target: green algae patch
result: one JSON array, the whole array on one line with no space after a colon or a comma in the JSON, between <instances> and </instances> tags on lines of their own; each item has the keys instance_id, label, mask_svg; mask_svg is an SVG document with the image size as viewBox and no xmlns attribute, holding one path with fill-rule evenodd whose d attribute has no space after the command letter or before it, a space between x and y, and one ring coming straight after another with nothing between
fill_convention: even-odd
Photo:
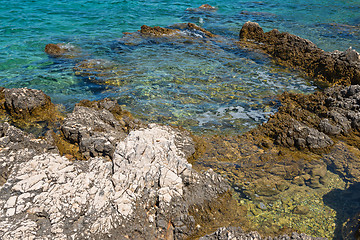
<instances>
[{"instance_id":1,"label":"green algae patch","mask_svg":"<svg viewBox=\"0 0 360 240\"><path fill-rule=\"evenodd\" d=\"M196 204L190 207L189 214L194 217L195 223L195 229L193 234L186 239L197 239L202 236L209 234L221 227L228 226L241 226L242 229L247 230L248 228L248 223L246 217L246 208L239 205L237 201L233 198L233 194L231 191L227 191L216 198L210 201L206 201L203 203Z\"/></svg>"}]
</instances>

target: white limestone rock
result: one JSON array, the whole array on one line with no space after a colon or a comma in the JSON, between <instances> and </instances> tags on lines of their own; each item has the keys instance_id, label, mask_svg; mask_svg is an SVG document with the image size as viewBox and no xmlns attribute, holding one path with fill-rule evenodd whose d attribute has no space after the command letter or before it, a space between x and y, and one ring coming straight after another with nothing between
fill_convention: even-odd
<instances>
[{"instance_id":1,"label":"white limestone rock","mask_svg":"<svg viewBox=\"0 0 360 240\"><path fill-rule=\"evenodd\" d=\"M87 161L71 161L54 153L47 153L39 154L26 161L18 163L4 185L0 189L0 239L29 239L41 237L41 239L67 239L71 236L75 239L109 233L118 226L126 223L127 219L132 219L136 209L136 204L146 196L145 205L158 199L159 203L157 207L164 209L170 205L173 199L184 195L184 179L197 174L191 170L191 166L185 158L186 154L177 147L179 138L178 131L169 127L154 125L150 125L150 128L133 131L122 141L117 144L113 160L109 161L103 158L91 158ZM145 221L154 222L155 217L154 212L150 212ZM10 160L0 155L0 163Z\"/></svg>"}]
</instances>

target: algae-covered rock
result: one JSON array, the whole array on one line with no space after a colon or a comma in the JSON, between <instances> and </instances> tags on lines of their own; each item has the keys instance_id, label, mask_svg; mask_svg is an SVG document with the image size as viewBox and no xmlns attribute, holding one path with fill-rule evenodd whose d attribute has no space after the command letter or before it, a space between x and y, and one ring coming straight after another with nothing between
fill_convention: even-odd
<instances>
[{"instance_id":1,"label":"algae-covered rock","mask_svg":"<svg viewBox=\"0 0 360 240\"><path fill-rule=\"evenodd\" d=\"M310 76L318 80L319 82L332 85L336 83L351 84L360 84L360 64L359 53L350 48L343 52L338 51L332 52L325 52L310 41L286 32L282 33L275 29L271 31L264 33L259 24L252 22L248 22L243 25L239 35L241 41L246 44L247 43L252 47L262 49L273 57L279 63L288 66L301 69ZM249 43L255 41L255 44Z\"/></svg>"},{"instance_id":2,"label":"algae-covered rock","mask_svg":"<svg viewBox=\"0 0 360 240\"><path fill-rule=\"evenodd\" d=\"M62 118L61 114L57 110L56 106L52 103L50 97L48 96L40 90L31 89L23 88L16 88L12 89L2 89L0 95L0 105L2 110L3 110L2 114L6 115L11 121L13 123L17 126L27 130L37 132L37 134L41 134L44 130L40 130L49 126L55 124L55 122Z\"/></svg>"},{"instance_id":3,"label":"algae-covered rock","mask_svg":"<svg viewBox=\"0 0 360 240\"><path fill-rule=\"evenodd\" d=\"M97 84L120 85L120 80L119 76L123 75L123 73L115 63L109 60L103 59L87 59L77 63L73 69L76 76L82 77L86 80Z\"/></svg>"},{"instance_id":4,"label":"algae-covered rock","mask_svg":"<svg viewBox=\"0 0 360 240\"><path fill-rule=\"evenodd\" d=\"M150 27L146 25L142 25L141 28L140 33L145 36L150 36L157 37L167 35L175 35L180 33L181 32L177 29L173 29L165 28L157 26L153 27Z\"/></svg>"},{"instance_id":5,"label":"algae-covered rock","mask_svg":"<svg viewBox=\"0 0 360 240\"><path fill-rule=\"evenodd\" d=\"M25 88L17 88L15 89L5 89L3 90L5 101L4 105L6 110L13 116L19 118L27 119L27 121L29 117L39 117L39 115L45 116L54 111L54 106L51 102L50 97L45 94L40 90L29 89Z\"/></svg>"},{"instance_id":6,"label":"algae-covered rock","mask_svg":"<svg viewBox=\"0 0 360 240\"><path fill-rule=\"evenodd\" d=\"M124 33L123 37L117 40L117 44L120 44L130 46L135 46L143 44L150 44L168 42L177 43L179 44L188 43L192 41L202 41L203 39L207 39L216 37L216 35L210 32L205 29L200 27L193 23L182 23L178 24L174 24L167 28L157 26L151 27L144 24L139 31L132 33ZM112 48L116 49L120 47L116 45Z\"/></svg>"}]
</instances>

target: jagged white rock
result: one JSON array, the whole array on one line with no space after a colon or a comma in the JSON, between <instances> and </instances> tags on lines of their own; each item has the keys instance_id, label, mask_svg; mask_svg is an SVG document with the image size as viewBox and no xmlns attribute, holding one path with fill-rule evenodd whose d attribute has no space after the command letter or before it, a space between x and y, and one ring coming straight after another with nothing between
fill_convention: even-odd
<instances>
[{"instance_id":1,"label":"jagged white rock","mask_svg":"<svg viewBox=\"0 0 360 240\"><path fill-rule=\"evenodd\" d=\"M148 128L134 131L129 134L126 139L118 144L112 162L101 158L92 158L87 161L71 161L56 154L45 153L34 157L28 161L20 163L15 169L0 190L0 239L33 239L40 236L44 239L66 239L70 236L77 238L100 233L106 233L132 214L137 199L141 198L144 191L158 198L161 205L169 204L173 197L183 195L184 184L181 177L191 174L191 166L175 143L175 135L171 127L152 125ZM49 227L41 230L41 226L33 218L41 218ZM10 160L7 158L0 158L0 163Z\"/></svg>"}]
</instances>

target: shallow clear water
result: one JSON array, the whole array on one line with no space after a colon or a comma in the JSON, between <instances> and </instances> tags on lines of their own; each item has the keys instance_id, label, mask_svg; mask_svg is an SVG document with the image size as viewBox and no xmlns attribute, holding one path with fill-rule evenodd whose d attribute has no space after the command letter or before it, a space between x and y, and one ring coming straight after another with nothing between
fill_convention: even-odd
<instances>
[{"instance_id":1,"label":"shallow clear water","mask_svg":"<svg viewBox=\"0 0 360 240\"><path fill-rule=\"evenodd\" d=\"M106 97L116 98L131 111L145 119L182 125L198 132L242 132L266 120L266 116L276 110L276 104L269 104L275 95L285 91L310 92L315 88L297 74L275 66L265 56L248 51L240 50L233 44L243 23L249 20L258 22L267 30L274 28L293 33L309 39L325 50L344 50L350 46L360 49L358 40L360 19L356 13L360 8L360 3L356 1L236 1L206 2L220 9L215 12L192 12L185 9L199 7L203 1L91 1L87 0L71 1L66 0L49 2L44 0L36 1L4 0L0 9L0 85L6 87L25 87L41 89L51 96L54 102L64 104L68 109L81 99L98 99ZM193 22L223 37L226 41L205 46L199 43L180 45L166 43L160 44L144 44L115 51L114 44L123 36L123 32L133 32L139 30L141 25L166 26L182 22ZM78 60L62 61L50 58L44 52L45 44L61 42L80 46L86 58L105 59L113 61L121 66L122 75L109 85L93 83L75 75L73 69Z\"/></svg>"}]
</instances>

